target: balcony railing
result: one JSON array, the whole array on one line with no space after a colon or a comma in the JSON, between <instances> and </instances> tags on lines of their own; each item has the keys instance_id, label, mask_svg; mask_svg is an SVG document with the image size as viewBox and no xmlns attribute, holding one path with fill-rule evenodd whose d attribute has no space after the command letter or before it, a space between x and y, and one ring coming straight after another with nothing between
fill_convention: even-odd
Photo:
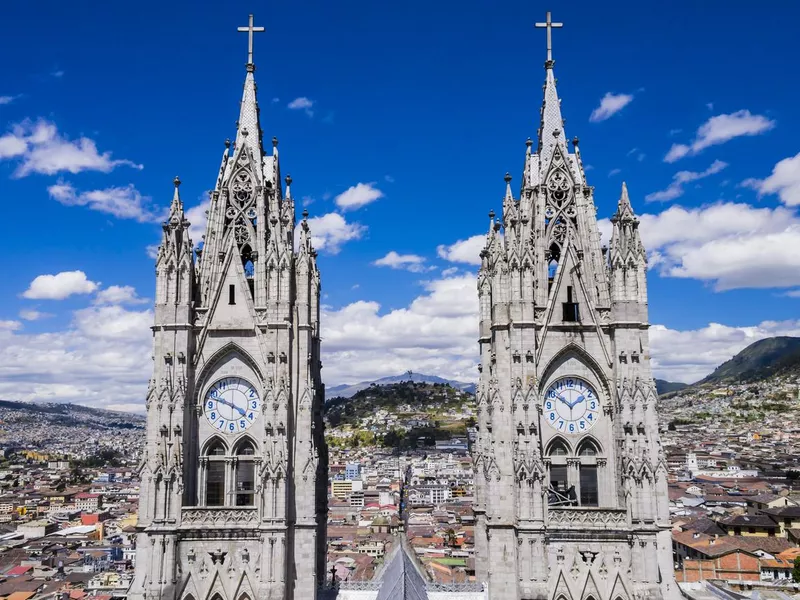
<instances>
[{"instance_id":1,"label":"balcony railing","mask_svg":"<svg viewBox=\"0 0 800 600\"><path fill-rule=\"evenodd\" d=\"M212 527L220 527L239 526L258 523L258 509L255 507L183 507L181 513L182 521L182 525L200 525Z\"/></svg>"},{"instance_id":2,"label":"balcony railing","mask_svg":"<svg viewBox=\"0 0 800 600\"><path fill-rule=\"evenodd\" d=\"M556 527L577 527L593 529L607 529L612 530L626 527L628 522L626 509L615 509L588 507L552 507L548 509L549 525Z\"/></svg>"}]
</instances>

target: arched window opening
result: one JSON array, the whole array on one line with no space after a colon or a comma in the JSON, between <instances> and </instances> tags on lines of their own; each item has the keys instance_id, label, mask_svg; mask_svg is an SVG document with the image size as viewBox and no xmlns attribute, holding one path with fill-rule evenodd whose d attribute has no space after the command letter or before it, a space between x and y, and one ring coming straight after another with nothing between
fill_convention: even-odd
<instances>
[{"instance_id":1,"label":"arched window opening","mask_svg":"<svg viewBox=\"0 0 800 600\"><path fill-rule=\"evenodd\" d=\"M559 263L561 250L559 246L554 241L550 247L546 254L546 258L548 266L548 293L551 288Z\"/></svg>"},{"instance_id":2,"label":"arched window opening","mask_svg":"<svg viewBox=\"0 0 800 600\"><path fill-rule=\"evenodd\" d=\"M235 502L236 506L250 506L254 505L255 484L255 465L254 461L255 453L255 449L253 445L250 441L245 441L237 447L236 451L237 459L235 471Z\"/></svg>"},{"instance_id":3,"label":"arched window opening","mask_svg":"<svg viewBox=\"0 0 800 600\"><path fill-rule=\"evenodd\" d=\"M221 441L215 440L208 448L206 454L209 456L223 456L226 454L226 450L224 446Z\"/></svg>"},{"instance_id":4,"label":"arched window opening","mask_svg":"<svg viewBox=\"0 0 800 600\"><path fill-rule=\"evenodd\" d=\"M547 452L548 456L566 457L569 453L565 443L561 439L557 439L550 444Z\"/></svg>"},{"instance_id":5,"label":"arched window opening","mask_svg":"<svg viewBox=\"0 0 800 600\"><path fill-rule=\"evenodd\" d=\"M252 250L249 244L245 244L241 249L240 253L244 270L251 296L254 297L254 278L255 270Z\"/></svg>"},{"instance_id":6,"label":"arched window opening","mask_svg":"<svg viewBox=\"0 0 800 600\"><path fill-rule=\"evenodd\" d=\"M580 456L587 456L596 457L598 454L598 450L595 444L590 441L586 441L580 446L578 454Z\"/></svg>"}]
</instances>

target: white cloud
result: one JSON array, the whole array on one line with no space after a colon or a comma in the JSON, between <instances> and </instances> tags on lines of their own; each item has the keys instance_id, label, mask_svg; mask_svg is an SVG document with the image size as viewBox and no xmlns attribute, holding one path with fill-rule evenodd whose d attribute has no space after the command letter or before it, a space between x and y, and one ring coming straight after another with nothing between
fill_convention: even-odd
<instances>
[{"instance_id":1,"label":"white cloud","mask_svg":"<svg viewBox=\"0 0 800 600\"><path fill-rule=\"evenodd\" d=\"M5 332L18 330L22 328L22 323L18 321L12 320L0 320L0 333Z\"/></svg>"},{"instance_id":2,"label":"white cloud","mask_svg":"<svg viewBox=\"0 0 800 600\"><path fill-rule=\"evenodd\" d=\"M424 293L413 300L408 306L381 314L380 305L376 302L361 301L350 304L338 310L324 307L321 323L325 347L323 358L328 386L346 382L350 383L412 370L454 379L473 381L477 379L477 315L478 307L475 275L470 274L424 282Z\"/></svg>"},{"instance_id":3,"label":"white cloud","mask_svg":"<svg viewBox=\"0 0 800 600\"><path fill-rule=\"evenodd\" d=\"M351 210L360 208L381 198L384 196L383 192L375 187L373 183L359 183L354 186L352 186L335 198L335 202L338 207L343 210Z\"/></svg>"},{"instance_id":4,"label":"white cloud","mask_svg":"<svg viewBox=\"0 0 800 600\"><path fill-rule=\"evenodd\" d=\"M706 170L701 172L681 171L675 174L672 182L666 189L651 193L645 197L646 201L667 201L675 199L683 195L684 191L684 184L711 176L718 173L729 165L721 160L715 160Z\"/></svg>"},{"instance_id":5,"label":"white cloud","mask_svg":"<svg viewBox=\"0 0 800 600\"><path fill-rule=\"evenodd\" d=\"M466 239L461 240L449 245L439 245L437 248L437 253L439 257L450 262L464 263L474 265L481 265L480 254L486 244L486 235L479 234Z\"/></svg>"},{"instance_id":6,"label":"white cloud","mask_svg":"<svg viewBox=\"0 0 800 600\"><path fill-rule=\"evenodd\" d=\"M71 402L107 408L114 406L126 410L143 410L147 383L152 371L152 334L149 329L153 321L153 311L128 311L118 306L98 306L75 311L71 324L65 330L33 334L15 332L20 326L0 328L0 397L11 400Z\"/></svg>"},{"instance_id":7,"label":"white cloud","mask_svg":"<svg viewBox=\"0 0 800 600\"><path fill-rule=\"evenodd\" d=\"M617 175L621 173L621 169L619 168L613 168L615 169L611 169L608 174L608 177L612 177Z\"/></svg>"},{"instance_id":8,"label":"white cloud","mask_svg":"<svg viewBox=\"0 0 800 600\"><path fill-rule=\"evenodd\" d=\"M339 213L329 213L318 217L313 217L308 219L312 243L315 249L332 254L336 254L340 251L343 244L349 241L360 239L368 228L358 223L348 223ZM295 230L297 239L299 237L300 227Z\"/></svg>"},{"instance_id":9,"label":"white cloud","mask_svg":"<svg viewBox=\"0 0 800 600\"><path fill-rule=\"evenodd\" d=\"M436 267L429 267L425 265L426 259L422 256L411 254L401 255L394 251L391 251L383 257L374 261L372 264L376 266L384 266L396 269L405 270L416 273L420 273L434 269Z\"/></svg>"},{"instance_id":10,"label":"white cloud","mask_svg":"<svg viewBox=\"0 0 800 600\"><path fill-rule=\"evenodd\" d=\"M698 128L695 139L690 145L682 144L674 144L670 149L664 159L665 162L674 162L690 154L694 155L711 146L722 144L737 137L758 135L774 128L776 123L765 116L752 114L747 110L740 110L733 113L717 115L711 118Z\"/></svg>"},{"instance_id":11,"label":"white cloud","mask_svg":"<svg viewBox=\"0 0 800 600\"><path fill-rule=\"evenodd\" d=\"M717 291L739 288L774 288L800 286L800 253L795 249L800 248L800 218L791 210L784 208L755 208L747 204L727 203L716 204L689 209L676 205L658 214L645 214L640 216L640 230L643 243L648 251L650 268L657 269L660 276L698 279L712 283ZM598 223L605 236L612 226L606 218Z\"/></svg>"},{"instance_id":12,"label":"white cloud","mask_svg":"<svg viewBox=\"0 0 800 600\"><path fill-rule=\"evenodd\" d=\"M629 94L616 94L608 92L602 98L598 107L591 113L589 121L594 122L604 121L620 111L634 99L634 96Z\"/></svg>"},{"instance_id":13,"label":"white cloud","mask_svg":"<svg viewBox=\"0 0 800 600\"><path fill-rule=\"evenodd\" d=\"M290 110L303 110L310 118L314 113L313 108L315 102L306 97L298 97L291 101L287 106Z\"/></svg>"},{"instance_id":14,"label":"white cloud","mask_svg":"<svg viewBox=\"0 0 800 600\"><path fill-rule=\"evenodd\" d=\"M31 309L24 309L19 311L19 317L24 320L29 321L34 321L49 318L55 316L51 313L43 312L37 310Z\"/></svg>"},{"instance_id":15,"label":"white cloud","mask_svg":"<svg viewBox=\"0 0 800 600\"><path fill-rule=\"evenodd\" d=\"M210 198L208 194L205 194L200 204L186 210L185 215L186 219L190 222L189 237L195 245L199 244L206 232L207 218L207 212L210 207Z\"/></svg>"},{"instance_id":16,"label":"white cloud","mask_svg":"<svg viewBox=\"0 0 800 600\"><path fill-rule=\"evenodd\" d=\"M145 251L148 257L154 260L158 257L159 244L152 244L145 247Z\"/></svg>"},{"instance_id":17,"label":"white cloud","mask_svg":"<svg viewBox=\"0 0 800 600\"><path fill-rule=\"evenodd\" d=\"M145 304L150 303L147 298L139 297L133 286L124 286L112 285L105 289L98 292L95 297L94 304L99 305Z\"/></svg>"},{"instance_id":18,"label":"white cloud","mask_svg":"<svg viewBox=\"0 0 800 600\"><path fill-rule=\"evenodd\" d=\"M132 183L126 186L79 192L68 182L61 181L48 187L48 193L54 199L67 206L87 206L89 209L109 214L121 219L133 219L139 222L157 222L164 217L164 211L154 212L150 198L142 196Z\"/></svg>"},{"instance_id":19,"label":"white cloud","mask_svg":"<svg viewBox=\"0 0 800 600\"><path fill-rule=\"evenodd\" d=\"M31 283L28 289L23 293L23 297L30 299L45 299L60 300L76 294L88 294L94 292L98 287L98 283L89 280L83 271L64 271L54 275L49 274L37 276Z\"/></svg>"},{"instance_id":20,"label":"white cloud","mask_svg":"<svg viewBox=\"0 0 800 600\"><path fill-rule=\"evenodd\" d=\"M14 173L14 177L23 177L33 173L50 175L62 172L78 173L84 171L98 171L107 173L119 166L125 165L138 169L143 169L141 165L126 159L112 159L111 152L99 153L95 142L85 136L75 140L70 140L59 134L55 124L43 119L34 122L27 120L13 126L11 132L0 138L0 158L21 158L22 162Z\"/></svg>"},{"instance_id":21,"label":"white cloud","mask_svg":"<svg viewBox=\"0 0 800 600\"><path fill-rule=\"evenodd\" d=\"M786 335L791 336L800 336L800 321L765 321L753 326L731 326L713 323L699 329L682 331L670 329L662 325L653 325L650 329L651 353L654 376L668 380L690 383L698 381L713 371L717 366L726 361L747 346L763 338Z\"/></svg>"},{"instance_id":22,"label":"white cloud","mask_svg":"<svg viewBox=\"0 0 800 600\"><path fill-rule=\"evenodd\" d=\"M0 105L6 105L12 103L12 102L20 97L19 95L7 95L3 96L0 96Z\"/></svg>"},{"instance_id":23,"label":"white cloud","mask_svg":"<svg viewBox=\"0 0 800 600\"><path fill-rule=\"evenodd\" d=\"M759 195L777 194L782 202L788 206L800 206L800 152L792 157L786 158L778 162L773 169L772 174L766 178L761 180L751 178L743 181L742 185L758 190Z\"/></svg>"}]
</instances>

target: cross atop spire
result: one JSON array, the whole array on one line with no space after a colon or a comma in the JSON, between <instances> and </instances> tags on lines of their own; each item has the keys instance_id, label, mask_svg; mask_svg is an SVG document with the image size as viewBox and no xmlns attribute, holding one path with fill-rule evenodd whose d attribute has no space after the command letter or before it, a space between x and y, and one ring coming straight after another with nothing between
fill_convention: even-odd
<instances>
[{"instance_id":1,"label":"cross atop spire","mask_svg":"<svg viewBox=\"0 0 800 600\"><path fill-rule=\"evenodd\" d=\"M254 27L254 14L249 14L249 24L245 27L238 27L238 32L248 32L248 65L253 65L253 33L258 32L265 32L265 27Z\"/></svg>"},{"instance_id":2,"label":"cross atop spire","mask_svg":"<svg viewBox=\"0 0 800 600\"><path fill-rule=\"evenodd\" d=\"M535 28L546 28L547 32L547 59L548 63L552 63L552 35L551 37L552 28L562 28L564 23L554 23L551 19L551 13L549 10L546 14L546 22L542 23L535 23ZM251 25L252 23L252 15L251 17Z\"/></svg>"}]
</instances>

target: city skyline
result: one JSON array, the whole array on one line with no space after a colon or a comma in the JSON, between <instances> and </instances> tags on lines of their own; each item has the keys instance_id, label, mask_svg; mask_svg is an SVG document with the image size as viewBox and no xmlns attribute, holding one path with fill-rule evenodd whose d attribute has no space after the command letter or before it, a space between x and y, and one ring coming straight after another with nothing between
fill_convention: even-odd
<instances>
[{"instance_id":1,"label":"city skyline","mask_svg":"<svg viewBox=\"0 0 800 600\"><path fill-rule=\"evenodd\" d=\"M427 7L424 20L363 5L341 14L323 6L305 15L279 6L256 7L255 61L264 136L278 136L285 170L293 176L292 195L307 209L323 275L323 380L330 386L412 371L471 381L477 380L475 271L491 208L499 212L507 170L516 194L525 147L524 133L536 139L546 37L533 24L544 19L544 8L528 6L480 14L477 2L454 16L442 7ZM246 23L247 5L187 16L170 6L157 22L142 13L87 12L73 29L58 28L58 6L41 25L43 42L2 68L7 89L0 89L0 184L7 198L30 198L25 202L7 202L8 222L22 223L37 204L38 232L20 225L7 233L13 265L0 311L3 367L0 394L11 400L46 399L142 411L151 353L153 247L171 197L171 179L178 173L195 244L202 236L204 201L226 137L233 137L246 55L246 37L230 32ZM630 10L613 15L585 6L552 15L566 26L553 32L553 49L568 138L580 137L589 183L593 185L605 244L622 181L626 180L648 254L654 374L669 380L694 381L760 336L800 333L800 322L793 320L800 285L798 195L800 160L794 138L799 125L788 104L792 83L778 77L790 54L778 51L788 38L777 34L791 19L766 14L763 28L751 32L744 8L721 15L698 48L673 47L670 56L658 45L678 33L686 40L712 15L695 12L687 21L665 13L658 31L639 32L645 14ZM768 40L774 55L758 63L758 85L746 88L728 78ZM123 17L131 20L124 32L102 26ZM7 52L22 42L15 32L0 45ZM30 9L14 6L12 20L28 18Z\"/></svg>"}]
</instances>

